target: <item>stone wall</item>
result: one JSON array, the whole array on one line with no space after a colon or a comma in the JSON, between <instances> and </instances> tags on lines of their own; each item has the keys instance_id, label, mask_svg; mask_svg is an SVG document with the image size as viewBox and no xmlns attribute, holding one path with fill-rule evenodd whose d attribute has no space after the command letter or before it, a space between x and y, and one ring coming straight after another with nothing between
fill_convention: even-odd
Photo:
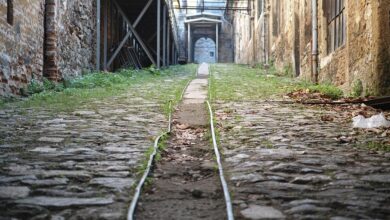
<instances>
[{"instance_id":1,"label":"stone wall","mask_svg":"<svg viewBox=\"0 0 390 220\"><path fill-rule=\"evenodd\" d=\"M44 33L43 22L44 18L43 11L44 0L38 0L33 1L25 0L14 1L13 6L13 11L14 19L13 26L7 23L7 0L0 0L0 96L4 96L8 94L20 94L20 89L24 87L33 79L41 79L43 64L43 39Z\"/></svg>"},{"instance_id":2,"label":"stone wall","mask_svg":"<svg viewBox=\"0 0 390 220\"><path fill-rule=\"evenodd\" d=\"M353 91L355 85L361 83L364 89L362 95L381 95L390 94L390 1L345 1L346 29L346 43L333 52L328 54L327 35L328 28L323 5L323 1L318 1L319 67L319 81L334 84L343 89L347 94ZM253 1L252 10L250 14L240 13L234 13L233 18L235 33L235 62L254 65L260 63L271 63L281 70L288 67L292 69L295 75L307 80L313 80L311 54L312 41L311 0L276 1L265 0L264 13L260 14L257 5L260 1ZM237 3L238 5L247 3Z\"/></svg>"},{"instance_id":3,"label":"stone wall","mask_svg":"<svg viewBox=\"0 0 390 220\"><path fill-rule=\"evenodd\" d=\"M335 52L328 54L326 50L327 46L326 36L327 38L326 20L323 10L319 10L319 24L320 66L320 81L329 81L339 86L348 93L354 90L355 85L359 84L363 84L363 91L362 95L367 95L390 94L390 87L389 76L390 67L389 63L390 53L390 26L389 22L390 2L386 1L370 1L345 1L347 19L346 26L346 41L345 45L337 49ZM320 0L319 9L324 8Z\"/></svg>"},{"instance_id":4,"label":"stone wall","mask_svg":"<svg viewBox=\"0 0 390 220\"><path fill-rule=\"evenodd\" d=\"M71 78L94 69L95 60L96 24L96 11L95 0L85 0L81 1L67 0L58 1L58 48L59 69L63 78Z\"/></svg>"},{"instance_id":5,"label":"stone wall","mask_svg":"<svg viewBox=\"0 0 390 220\"><path fill-rule=\"evenodd\" d=\"M54 24L52 29L46 29L50 32L50 36L55 43L48 41L53 47L48 48L44 38L45 34L45 0L38 0L34 1L24 0L13 1L13 8L14 20L13 25L7 24L7 0L0 0L0 96L16 95L20 95L22 89L25 89L32 79L42 80L44 65L44 48L50 49L47 54L54 54L56 57L50 57L51 62L49 67L58 70L59 78L71 78L79 75L84 71L92 70L94 66L95 31L96 21L94 0L77 1L69 0L54 0L50 3L53 7L53 14ZM48 77L53 80L58 77Z\"/></svg>"},{"instance_id":6,"label":"stone wall","mask_svg":"<svg viewBox=\"0 0 390 220\"><path fill-rule=\"evenodd\" d=\"M243 11L234 14L233 22L234 36L234 46L235 50L234 62L241 64L248 64L255 65L258 63L265 63L269 55L264 51L269 47L268 43L267 30L268 26L269 12L262 13L262 8L265 8L267 6L258 6L258 1L251 1L251 8L255 8L257 10L251 10L250 13ZM241 1L235 3L234 7L247 7L247 2Z\"/></svg>"}]
</instances>

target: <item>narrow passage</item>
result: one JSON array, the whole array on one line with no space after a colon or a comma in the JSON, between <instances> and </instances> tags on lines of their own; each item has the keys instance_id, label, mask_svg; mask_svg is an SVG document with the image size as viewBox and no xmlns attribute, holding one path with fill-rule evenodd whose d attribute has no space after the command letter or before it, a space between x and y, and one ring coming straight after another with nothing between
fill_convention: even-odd
<instances>
[{"instance_id":1,"label":"narrow passage","mask_svg":"<svg viewBox=\"0 0 390 220\"><path fill-rule=\"evenodd\" d=\"M207 97L208 79L209 68L207 64L201 64L198 70L198 77L190 83L185 92L182 102L174 114L173 129L165 150L163 150L161 160L157 163L155 168L151 186L147 186L140 200L136 214L137 219L226 219L224 198L217 172L217 165L214 161L213 154L213 149L209 142L208 127L208 113L206 109L205 103Z\"/></svg>"}]
</instances>

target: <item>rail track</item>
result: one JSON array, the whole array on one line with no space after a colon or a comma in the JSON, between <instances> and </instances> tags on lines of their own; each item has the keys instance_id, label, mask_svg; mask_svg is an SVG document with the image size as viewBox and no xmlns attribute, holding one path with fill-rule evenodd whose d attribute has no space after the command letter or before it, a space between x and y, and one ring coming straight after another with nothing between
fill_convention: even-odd
<instances>
[{"instance_id":1,"label":"rail track","mask_svg":"<svg viewBox=\"0 0 390 220\"><path fill-rule=\"evenodd\" d=\"M159 144L163 137L169 135L172 131L172 102L170 99L169 103L168 125L167 130L155 138L152 152L149 157L146 169L145 169L143 174L135 189L134 195L127 214L127 219L130 220L136 219L136 212L139 201L147 178L151 176L153 168L155 164L156 156L159 151ZM221 155L218 148L214 125L213 119L214 119L212 107L209 100L206 100L205 104L207 105L209 122L209 130L211 134L214 156L215 159L218 166L218 172L220 184L223 192L224 201L226 209L226 218L229 220L233 220L234 218L232 204L227 182L225 178L224 172L222 164ZM182 101L186 90L190 84L191 80L187 84L181 94L181 99ZM211 98L209 95L209 99Z\"/></svg>"}]
</instances>

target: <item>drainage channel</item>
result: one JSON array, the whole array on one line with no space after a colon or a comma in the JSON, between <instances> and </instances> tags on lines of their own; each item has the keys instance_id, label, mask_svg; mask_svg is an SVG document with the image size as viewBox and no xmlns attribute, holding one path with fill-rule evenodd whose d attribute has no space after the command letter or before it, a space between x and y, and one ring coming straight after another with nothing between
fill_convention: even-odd
<instances>
[{"instance_id":1,"label":"drainage channel","mask_svg":"<svg viewBox=\"0 0 390 220\"><path fill-rule=\"evenodd\" d=\"M209 69L207 63L199 66L197 78L190 82L183 93L182 102L174 113L169 115L169 125L166 133L162 134L155 139L153 152L150 156L145 172L135 190L134 196L128 212L128 219L219 219L234 220L231 201L226 181L224 177L223 169L215 135L213 121L213 114L211 106L207 99ZM213 147L209 147L211 138ZM169 134L168 139L164 138Z\"/></svg>"}]
</instances>

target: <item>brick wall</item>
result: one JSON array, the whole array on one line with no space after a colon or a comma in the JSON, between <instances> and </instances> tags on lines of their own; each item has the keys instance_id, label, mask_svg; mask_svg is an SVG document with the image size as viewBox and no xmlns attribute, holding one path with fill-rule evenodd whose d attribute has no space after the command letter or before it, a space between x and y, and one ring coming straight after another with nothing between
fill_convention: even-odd
<instances>
[{"instance_id":1,"label":"brick wall","mask_svg":"<svg viewBox=\"0 0 390 220\"><path fill-rule=\"evenodd\" d=\"M95 28L96 24L95 13L95 0L76 1L70 0L51 0L53 7L52 9L54 22L52 28L48 30L52 41L49 48L44 42L45 31L44 27L45 21L45 0L37 0L33 1L25 0L13 0L13 9L14 21L12 26L7 21L7 0L0 0L0 96L20 95L21 89L26 88L32 79L42 80L44 65L44 47L49 50L47 54L54 55L47 58L45 64L54 71L58 71L58 79L69 78L80 75L84 71L88 71L94 68ZM57 77L48 77L57 81ZM51 74L45 74L47 77ZM46 62L49 58L50 62Z\"/></svg>"},{"instance_id":2,"label":"brick wall","mask_svg":"<svg viewBox=\"0 0 390 220\"><path fill-rule=\"evenodd\" d=\"M58 4L58 49L59 69L63 78L71 78L82 74L82 72L87 72L94 69L95 65L96 31L96 11L95 0L81 0L83 1L68 0L58 1Z\"/></svg>"},{"instance_id":3,"label":"brick wall","mask_svg":"<svg viewBox=\"0 0 390 220\"><path fill-rule=\"evenodd\" d=\"M43 61L43 38L44 34L43 23L44 18L43 11L44 0L38 0L33 1L23 0L13 1L13 11L14 19L13 26L7 23L7 0L0 0L0 96L4 96L8 94L20 94L20 89L26 86L33 78L37 79L41 79L42 75Z\"/></svg>"}]
</instances>

